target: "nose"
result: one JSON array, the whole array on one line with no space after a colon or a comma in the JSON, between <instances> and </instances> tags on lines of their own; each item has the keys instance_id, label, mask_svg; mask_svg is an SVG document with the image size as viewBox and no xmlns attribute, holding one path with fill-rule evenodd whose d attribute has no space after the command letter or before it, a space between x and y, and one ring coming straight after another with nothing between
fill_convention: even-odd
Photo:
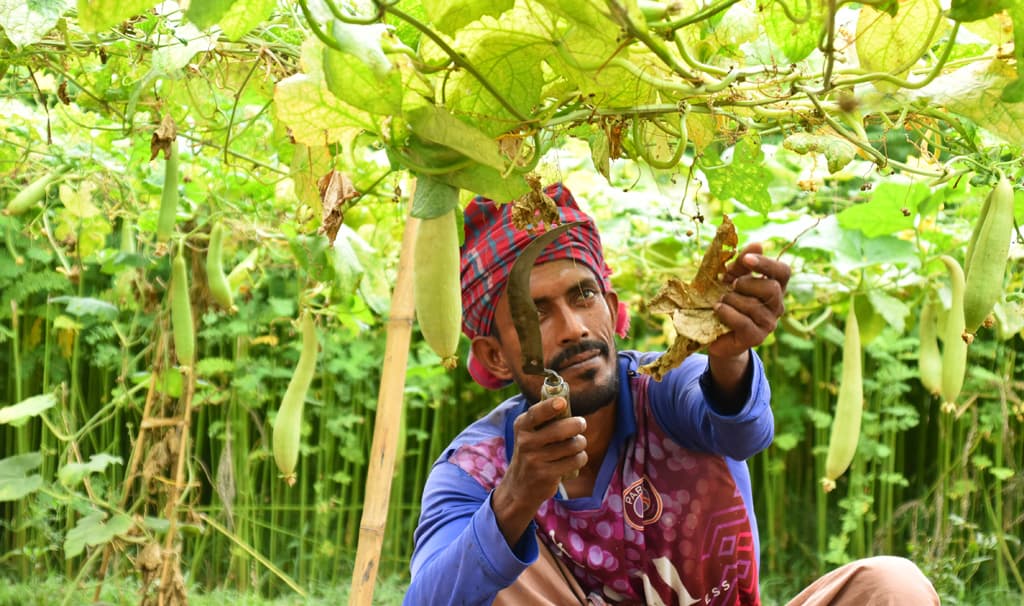
<instances>
[{"instance_id":1,"label":"nose","mask_svg":"<svg viewBox=\"0 0 1024 606\"><path fill-rule=\"evenodd\" d=\"M554 305L550 313L551 322L548 323L548 327L541 327L545 332L550 331L550 335L556 339L559 345L563 345L576 343L590 336L585 320L572 305L565 304Z\"/></svg>"}]
</instances>

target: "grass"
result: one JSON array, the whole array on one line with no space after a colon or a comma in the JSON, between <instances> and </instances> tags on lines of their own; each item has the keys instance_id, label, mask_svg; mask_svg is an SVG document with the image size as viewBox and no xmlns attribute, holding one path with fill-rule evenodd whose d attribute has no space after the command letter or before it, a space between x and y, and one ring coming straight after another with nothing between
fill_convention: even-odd
<instances>
[{"instance_id":1,"label":"grass","mask_svg":"<svg viewBox=\"0 0 1024 606\"><path fill-rule=\"evenodd\" d=\"M41 581L0 583L0 606L124 606L137 606L140 602L137 582L133 579L108 580L104 583L99 602L94 602L95 583L90 583L76 590L69 598L67 594L70 586L66 580L58 577L49 577ZM306 599L296 595L268 598L226 590L215 590L203 593L201 588L190 587L188 594L189 606L223 606L227 604L239 606L340 606L347 603L350 582L346 579L341 587L323 587L316 590ZM401 604L407 585L407 580L397 577L381 577L378 581L374 595L374 606L397 606Z\"/></svg>"}]
</instances>

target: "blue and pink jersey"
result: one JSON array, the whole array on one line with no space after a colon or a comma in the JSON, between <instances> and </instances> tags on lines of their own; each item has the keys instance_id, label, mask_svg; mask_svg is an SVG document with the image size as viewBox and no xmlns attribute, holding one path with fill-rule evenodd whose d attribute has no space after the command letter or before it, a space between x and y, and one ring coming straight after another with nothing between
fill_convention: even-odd
<instances>
[{"instance_id":1,"label":"blue and pink jersey","mask_svg":"<svg viewBox=\"0 0 1024 606\"><path fill-rule=\"evenodd\" d=\"M770 394L760 361L755 358L751 394L737 415L718 414L699 381L708 368L705 356L692 356L658 383L635 370L656 355L619 352L620 386L615 434L604 459L591 496L568 499L557 497L545 502L519 544L510 549L496 524L488 496L504 475L512 453L513 421L527 406L521 395L510 399L460 434L436 463L425 487L406 604L487 604L538 557L537 535L568 566L585 592L612 604L759 605L758 588L759 545L746 460L769 445L773 435L773 420L769 404Z\"/></svg>"}]
</instances>

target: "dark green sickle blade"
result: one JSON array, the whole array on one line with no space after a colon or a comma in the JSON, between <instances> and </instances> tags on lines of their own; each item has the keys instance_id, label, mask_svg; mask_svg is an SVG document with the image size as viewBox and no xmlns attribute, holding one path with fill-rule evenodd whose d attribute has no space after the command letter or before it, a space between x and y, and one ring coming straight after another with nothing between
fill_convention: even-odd
<instances>
[{"instance_id":1,"label":"dark green sickle blade","mask_svg":"<svg viewBox=\"0 0 1024 606\"><path fill-rule=\"evenodd\" d=\"M536 260L546 247L571 227L582 225L581 220L562 224L540 235L527 245L515 261L511 270L507 286L511 315L520 343L523 361L523 372L527 374L544 375L544 366L542 344L537 311L530 292L530 275Z\"/></svg>"}]
</instances>

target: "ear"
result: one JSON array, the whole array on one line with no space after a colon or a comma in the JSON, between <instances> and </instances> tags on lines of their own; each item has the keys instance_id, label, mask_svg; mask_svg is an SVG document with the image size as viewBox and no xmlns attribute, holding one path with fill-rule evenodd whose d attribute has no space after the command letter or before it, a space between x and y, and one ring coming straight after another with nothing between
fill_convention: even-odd
<instances>
[{"instance_id":1,"label":"ear","mask_svg":"<svg viewBox=\"0 0 1024 606\"><path fill-rule=\"evenodd\" d=\"M615 291L609 290L603 294L609 309L613 322L613 326L617 326L619 310L620 310L618 296Z\"/></svg>"},{"instance_id":2,"label":"ear","mask_svg":"<svg viewBox=\"0 0 1024 606\"><path fill-rule=\"evenodd\" d=\"M477 336L472 340L471 345L473 356L493 375L497 378L503 380L511 380L513 375L501 349L500 344L496 338L492 336Z\"/></svg>"}]
</instances>

